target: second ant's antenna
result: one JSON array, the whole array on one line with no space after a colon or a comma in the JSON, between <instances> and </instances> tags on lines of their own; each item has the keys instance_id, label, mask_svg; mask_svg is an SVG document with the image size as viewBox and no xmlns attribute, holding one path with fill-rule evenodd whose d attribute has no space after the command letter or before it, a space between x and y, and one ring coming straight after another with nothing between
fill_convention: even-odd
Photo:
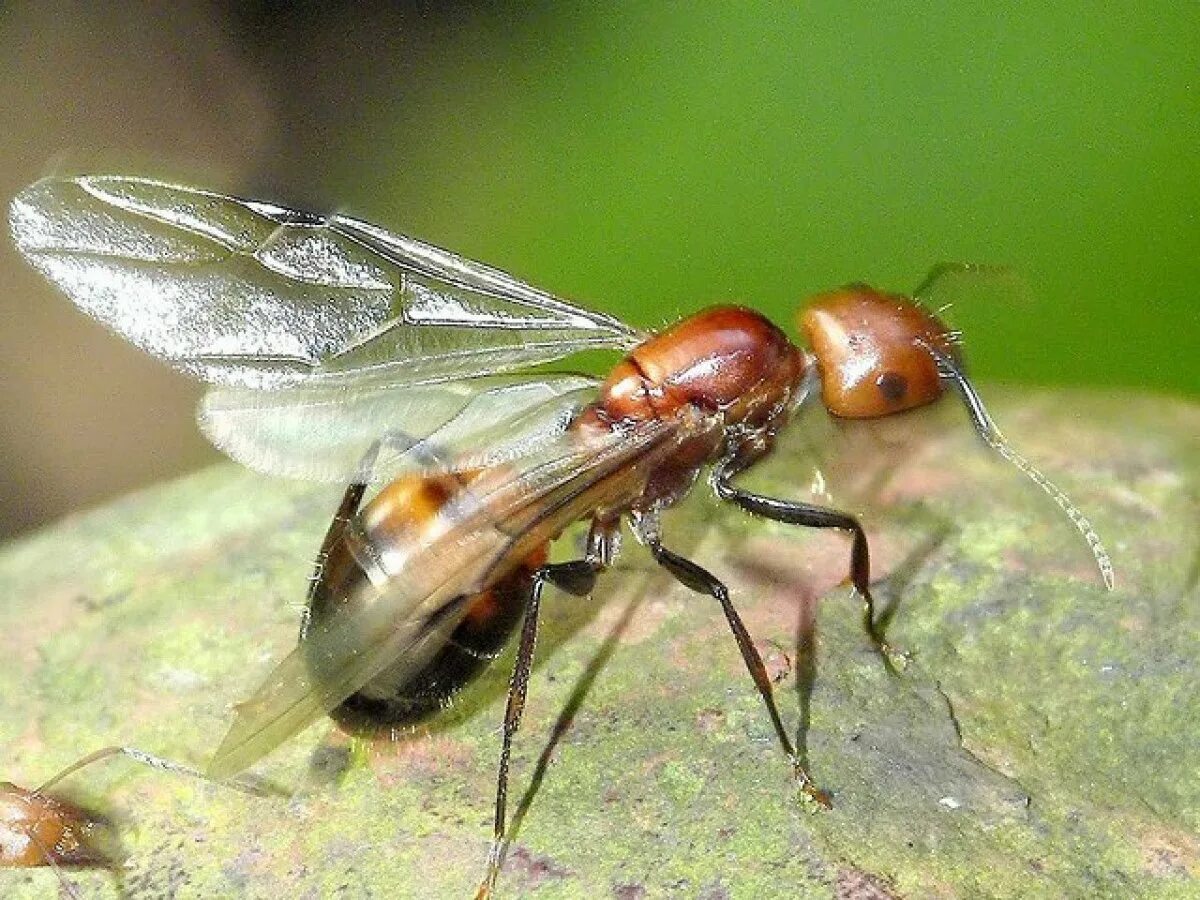
<instances>
[{"instance_id":1,"label":"second ant's antenna","mask_svg":"<svg viewBox=\"0 0 1200 900\"><path fill-rule=\"evenodd\" d=\"M985 408L981 399L959 365L951 357L919 338L915 341L935 359L942 377L953 382L967 408L976 431L984 442L999 455L1028 477L1062 509L1088 543L1099 569L1106 588L1111 591L1115 589L1115 575L1111 559L1090 521L1066 495L1023 456L1011 447Z\"/></svg>"},{"instance_id":2,"label":"second ant's antenna","mask_svg":"<svg viewBox=\"0 0 1200 900\"><path fill-rule=\"evenodd\" d=\"M72 774L99 761L116 756L124 756L148 767L211 782L204 773L185 765L159 757L134 747L113 745L102 748L78 759L54 775L36 789L34 793L43 794L49 791ZM224 786L255 796L270 796L271 792L261 786L238 781L222 782Z\"/></svg>"}]
</instances>

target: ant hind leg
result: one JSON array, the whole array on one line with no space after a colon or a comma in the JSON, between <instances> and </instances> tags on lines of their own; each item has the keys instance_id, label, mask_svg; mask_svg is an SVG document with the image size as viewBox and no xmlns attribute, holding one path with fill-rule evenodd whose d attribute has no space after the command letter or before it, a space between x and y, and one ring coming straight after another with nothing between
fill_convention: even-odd
<instances>
[{"instance_id":1,"label":"ant hind leg","mask_svg":"<svg viewBox=\"0 0 1200 900\"><path fill-rule=\"evenodd\" d=\"M534 573L506 703L501 754L498 768L493 839L488 857L486 874L477 891L476 900L482 900L491 896L498 875L506 841L506 811L509 765L512 743L519 726L525 703L537 634L541 596L545 585L550 582L565 592L582 597L590 594L604 563L598 559L586 558L567 562L544 565Z\"/></svg>"}]
</instances>

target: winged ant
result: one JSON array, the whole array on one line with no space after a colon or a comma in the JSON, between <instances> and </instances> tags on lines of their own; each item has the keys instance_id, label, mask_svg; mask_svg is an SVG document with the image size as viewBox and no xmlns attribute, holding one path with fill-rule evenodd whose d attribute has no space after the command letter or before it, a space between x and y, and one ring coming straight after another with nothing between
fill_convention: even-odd
<instances>
[{"instance_id":1,"label":"winged ant","mask_svg":"<svg viewBox=\"0 0 1200 900\"><path fill-rule=\"evenodd\" d=\"M863 603L863 627L885 661L891 652L875 619L867 536L856 517L832 508L752 493L735 485L737 476L770 455L781 430L797 409L820 401L834 417L871 418L896 414L957 392L983 442L1039 485L1083 534L1110 590L1113 566L1091 524L1066 496L1006 442L965 373L957 339L919 299L945 272L936 269L912 298L855 284L813 299L800 319L810 350L803 350L761 314L742 306L713 306L653 335L557 298L490 267L346 216L323 216L127 176L45 178L18 195L9 211L13 237L20 252L84 310L139 347L212 386L198 413L205 434L231 457L260 472L349 483L320 551L299 643L243 705L206 771L215 780L235 776L327 712L344 722L402 722L439 708L492 657L522 622L504 719L491 848L479 897L492 893L505 844L509 755L524 707L545 586L585 597L619 551L622 521L671 577L719 604L803 792L819 805L830 803L796 755L773 701L769 677L725 586L713 573L668 548L659 515L690 492L703 470L716 497L755 516L804 527L837 529L851 536L849 579ZM625 354L605 380L548 372L539 365L596 347ZM547 548L569 525L589 521L586 551L578 560L547 562ZM364 504L369 485L384 486Z\"/></svg>"}]
</instances>

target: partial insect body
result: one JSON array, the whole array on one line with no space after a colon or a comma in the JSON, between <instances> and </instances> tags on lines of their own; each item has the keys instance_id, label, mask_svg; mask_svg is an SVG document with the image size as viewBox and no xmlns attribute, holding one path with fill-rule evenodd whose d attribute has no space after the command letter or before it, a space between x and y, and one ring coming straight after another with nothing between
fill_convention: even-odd
<instances>
[{"instance_id":1,"label":"partial insect body","mask_svg":"<svg viewBox=\"0 0 1200 900\"><path fill-rule=\"evenodd\" d=\"M763 316L743 307L711 307L654 336L569 303L486 266L345 216L323 217L140 179L105 176L44 180L19 195L10 211L14 238L24 255L83 308L138 345L213 385L201 406L201 424L215 444L250 467L279 474L350 482L321 550L299 643L244 705L208 767L210 776L224 779L246 768L325 713L354 724L392 724L413 720L441 706L499 650L519 619L522 624L506 709L498 775L492 847L479 896L491 893L505 848L508 759L524 706L544 587L585 596L617 553L622 519L669 575L719 604L802 790L816 803L830 803L798 758L775 705L766 669L721 580L664 545L659 513L685 496L706 467L716 497L760 517L807 527L839 529L851 537L849 580L862 600L864 628L887 663L889 651L874 615L867 536L857 518L832 508L751 493L734 485L735 477L770 454L778 434L797 408L820 399L834 416L865 418L895 414L938 399L947 384L957 391L983 441L1046 491L1084 534L1110 588L1112 565L1086 517L1002 438L963 370L955 335L914 299L855 285L817 297L800 319L812 351L802 350ZM597 346L625 355L603 382L533 367ZM580 559L548 564L547 547L571 522L590 522L587 550ZM970 266L932 272L920 291L934 287L947 271L971 273ZM367 488L386 485L364 506Z\"/></svg>"},{"instance_id":2,"label":"partial insect body","mask_svg":"<svg viewBox=\"0 0 1200 900\"><path fill-rule=\"evenodd\" d=\"M0 868L27 868L48 866L54 869L65 892L72 897L77 896L61 870L72 868L114 868L120 861L121 849L114 826L104 817L59 797L55 792L60 784L78 771L119 756L150 768L199 779L206 778L201 772L132 747L109 746L83 756L32 790L7 782L0 782ZM225 786L245 793L264 796L267 792L258 786L236 781Z\"/></svg>"},{"instance_id":3,"label":"partial insect body","mask_svg":"<svg viewBox=\"0 0 1200 900\"><path fill-rule=\"evenodd\" d=\"M479 470L440 474L402 476L385 487L362 510L356 507L366 486L357 481L348 488L341 515L334 518L309 595L308 613L300 636L302 647L309 628L326 628L336 621L360 619L363 605L379 602L393 571L403 572L405 550L432 542L457 525L450 513L479 474ZM543 544L508 570L496 571L495 578L465 600L452 600L449 607L462 606L462 617L440 648L432 648L430 661L414 672L408 662L399 673L384 671L346 699L331 715L341 724L357 731L370 731L417 722L448 705L454 694L500 653L523 614L535 571L546 562L548 544ZM319 672L321 660L313 658L310 665Z\"/></svg>"},{"instance_id":4,"label":"partial insect body","mask_svg":"<svg viewBox=\"0 0 1200 900\"><path fill-rule=\"evenodd\" d=\"M110 862L101 846L100 832L110 830L111 826L102 818L75 805L38 790L29 790L7 782L0 782L0 867L17 868L47 866L73 867L106 865Z\"/></svg>"},{"instance_id":5,"label":"partial insect body","mask_svg":"<svg viewBox=\"0 0 1200 900\"><path fill-rule=\"evenodd\" d=\"M675 428L670 454L648 472L648 477L623 480L628 489L609 498L605 509L590 512L598 528L634 510L645 516L676 500L690 488L702 466L723 453L730 427L771 435L784 423L790 400L808 369L803 354L773 325L752 310L720 306L690 318L638 346L599 388L599 396L569 426L581 452L640 425ZM300 638L303 647L310 627L327 629L366 618L364 606L384 601L390 579L407 577L411 553L433 545L458 527L464 505L479 497L484 481L506 478L502 470L493 469L479 486L480 470L463 470L439 475L403 476L387 486L361 510L353 508L363 494L364 482L352 483L343 502L347 507L334 521L310 595L309 614ZM465 600L453 599L438 615L460 608L462 617L429 661L414 671L415 651L409 651L402 665L382 672L344 701L333 713L338 720L362 729L414 722L445 705L456 690L498 653L524 611L534 572L546 559L548 542L569 522L553 511L536 526L544 537L530 557L517 558L515 569L495 560L488 580ZM313 656L309 665L322 678L323 660ZM364 468L372 465L383 447L370 450Z\"/></svg>"}]
</instances>

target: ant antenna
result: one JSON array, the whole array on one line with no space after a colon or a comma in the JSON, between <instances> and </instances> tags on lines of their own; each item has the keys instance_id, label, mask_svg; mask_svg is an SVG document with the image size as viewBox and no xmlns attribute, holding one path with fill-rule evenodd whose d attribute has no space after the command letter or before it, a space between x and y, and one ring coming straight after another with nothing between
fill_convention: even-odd
<instances>
[{"instance_id":1,"label":"ant antenna","mask_svg":"<svg viewBox=\"0 0 1200 900\"><path fill-rule=\"evenodd\" d=\"M208 781L212 780L196 769L153 755L133 747L108 746L80 758L31 791L6 782L0 783L0 867L16 866L47 865L55 872L66 895L77 899L78 893L66 878L63 866L95 866L111 869L116 859L93 830L98 826L109 827L105 820L66 801L55 798L50 792L64 780L81 770L103 760L120 755L154 769ZM263 786L234 780L221 785L249 794L266 797L274 792ZM52 845L47 844L39 830L47 823L59 832ZM35 864L24 854L29 846L40 852L41 861Z\"/></svg>"},{"instance_id":2,"label":"ant antenna","mask_svg":"<svg viewBox=\"0 0 1200 900\"><path fill-rule=\"evenodd\" d=\"M1063 492L1025 458L1011 447L985 408L981 399L959 365L949 356L918 337L915 342L932 355L937 364L941 377L954 383L967 408L976 432L989 447L1025 475L1047 494L1068 517L1086 541L1093 554L1106 588L1111 591L1115 589L1115 576L1111 559L1090 521Z\"/></svg>"},{"instance_id":3,"label":"ant antenna","mask_svg":"<svg viewBox=\"0 0 1200 900\"><path fill-rule=\"evenodd\" d=\"M113 745L105 747L84 756L72 763L39 786L33 793L44 794L51 790L54 786L80 770L102 760L119 755L124 756L150 768L187 776L206 781L214 781L199 770L159 757L133 747ZM260 786L238 781L222 782L222 785L244 793L259 796L269 796L271 792Z\"/></svg>"}]
</instances>

